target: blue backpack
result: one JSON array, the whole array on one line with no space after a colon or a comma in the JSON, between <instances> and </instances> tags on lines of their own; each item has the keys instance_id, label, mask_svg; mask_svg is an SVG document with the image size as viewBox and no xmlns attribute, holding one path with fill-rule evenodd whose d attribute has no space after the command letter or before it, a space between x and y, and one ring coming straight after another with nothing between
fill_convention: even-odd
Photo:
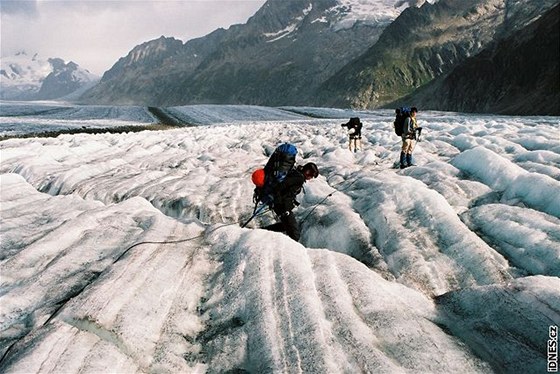
<instances>
[{"instance_id":1,"label":"blue backpack","mask_svg":"<svg viewBox=\"0 0 560 374\"><path fill-rule=\"evenodd\" d=\"M395 110L396 116L394 123L394 130L396 134L397 135L402 137L405 120L408 117L410 117L411 109L410 107L400 107Z\"/></svg>"},{"instance_id":2,"label":"blue backpack","mask_svg":"<svg viewBox=\"0 0 560 374\"><path fill-rule=\"evenodd\" d=\"M262 202L267 205L271 206L273 203L273 193L277 186L283 181L294 166L297 153L297 149L293 144L285 143L276 148L264 168L265 176L264 185L261 187L256 187L254 196L255 202Z\"/></svg>"}]
</instances>

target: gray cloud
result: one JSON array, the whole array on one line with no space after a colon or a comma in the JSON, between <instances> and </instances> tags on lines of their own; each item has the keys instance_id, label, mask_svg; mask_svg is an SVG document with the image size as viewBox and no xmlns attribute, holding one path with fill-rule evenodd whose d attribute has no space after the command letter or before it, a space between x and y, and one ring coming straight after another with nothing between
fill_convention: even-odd
<instances>
[{"instance_id":1,"label":"gray cloud","mask_svg":"<svg viewBox=\"0 0 560 374\"><path fill-rule=\"evenodd\" d=\"M17 14L29 16L37 16L37 0L0 0L0 14Z\"/></svg>"},{"instance_id":2,"label":"gray cloud","mask_svg":"<svg viewBox=\"0 0 560 374\"><path fill-rule=\"evenodd\" d=\"M1 57L12 55L24 49L28 54L38 53L41 58L57 57L74 62L96 74L101 75L113 65L119 58L127 55L129 51L137 45L163 36L172 37L185 41L205 35L220 27L227 28L234 23L244 23L266 0L160 0L156 1L138 0L86 0L54 1L0 0L2 5L1 22Z\"/></svg>"}]
</instances>

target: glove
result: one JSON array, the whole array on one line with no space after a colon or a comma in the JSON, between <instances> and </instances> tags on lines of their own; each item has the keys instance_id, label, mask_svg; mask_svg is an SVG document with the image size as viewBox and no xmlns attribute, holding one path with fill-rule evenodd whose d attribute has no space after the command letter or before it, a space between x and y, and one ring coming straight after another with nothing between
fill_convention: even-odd
<instances>
[{"instance_id":1,"label":"glove","mask_svg":"<svg viewBox=\"0 0 560 374\"><path fill-rule=\"evenodd\" d=\"M291 211L287 211L283 213L279 216L282 218L288 217L291 213Z\"/></svg>"}]
</instances>

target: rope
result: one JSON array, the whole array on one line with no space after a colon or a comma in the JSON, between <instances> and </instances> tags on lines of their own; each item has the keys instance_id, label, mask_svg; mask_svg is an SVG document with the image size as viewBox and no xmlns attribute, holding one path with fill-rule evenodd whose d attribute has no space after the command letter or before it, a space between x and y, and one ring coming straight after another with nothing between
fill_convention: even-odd
<instances>
[{"instance_id":1,"label":"rope","mask_svg":"<svg viewBox=\"0 0 560 374\"><path fill-rule=\"evenodd\" d=\"M239 224L244 221L235 222L224 224L214 228L211 230L202 234L196 236L183 239L166 241L144 241L136 243L127 248L114 262L118 261L129 251L133 248L140 245L145 244L174 244L179 243L186 242L200 238L204 237L204 236L224 227ZM259 216L263 215L269 211L266 210L254 215L251 219Z\"/></svg>"},{"instance_id":2,"label":"rope","mask_svg":"<svg viewBox=\"0 0 560 374\"><path fill-rule=\"evenodd\" d=\"M240 226L243 228L245 228L249 223L251 221L256 217L261 215L269 211L270 210L267 205L264 204L259 207L257 207L258 203L257 201L252 216L243 224Z\"/></svg>"},{"instance_id":3,"label":"rope","mask_svg":"<svg viewBox=\"0 0 560 374\"><path fill-rule=\"evenodd\" d=\"M140 245L145 244L173 244L191 241L202 237L224 227L241 224L244 221L231 222L233 223L224 224L214 228L208 232L192 237L183 239L167 241L145 241L136 243L127 248L115 261L116 262L120 260L125 254L133 248ZM336 189L336 187L344 183L348 182L348 180L345 180L331 187L336 190L327 195L317 203L313 205L311 209L301 222L302 223L306 221L314 210L331 196L338 192L342 192L347 190L355 183L360 179L356 177L352 182L348 184L345 188L341 189ZM271 209L266 209L262 212L259 208L252 216L250 219L243 223L242 227L245 227L250 221L256 217L261 216L267 213ZM380 173L385 170L381 170L372 175L374 176Z\"/></svg>"},{"instance_id":4,"label":"rope","mask_svg":"<svg viewBox=\"0 0 560 374\"><path fill-rule=\"evenodd\" d=\"M307 219L315 209L330 197L336 193L338 192L342 192L347 190L355 183L359 180L359 178L355 178L352 182L342 189L336 189L337 186L342 184L348 181L349 180L345 180L331 187L335 189L335 191L331 192L320 201L314 205L313 206L311 210L304 218L301 222L302 223L306 221ZM373 176L374 176L380 173L385 170L379 170L379 171L372 175Z\"/></svg>"}]
</instances>

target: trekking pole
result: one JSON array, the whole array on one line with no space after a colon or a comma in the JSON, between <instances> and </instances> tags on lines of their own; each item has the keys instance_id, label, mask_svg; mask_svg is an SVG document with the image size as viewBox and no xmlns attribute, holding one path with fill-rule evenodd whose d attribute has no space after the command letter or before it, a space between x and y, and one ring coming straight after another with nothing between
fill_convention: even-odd
<instances>
[{"instance_id":1,"label":"trekking pole","mask_svg":"<svg viewBox=\"0 0 560 374\"><path fill-rule=\"evenodd\" d=\"M253 214L245 223L241 225L241 228L244 228L249 223L257 216L261 213L263 212L263 210L268 206L264 204L257 208L256 207Z\"/></svg>"},{"instance_id":2,"label":"trekking pole","mask_svg":"<svg viewBox=\"0 0 560 374\"><path fill-rule=\"evenodd\" d=\"M355 178L352 182L345 187L346 188L338 189L334 188L334 187L348 181L344 181L332 187L336 190L330 193L317 203L312 208L300 223L301 224L306 221L313 211L326 200L337 192L342 192L346 190L359 180L359 178ZM376 175L380 172L377 173L373 175Z\"/></svg>"}]
</instances>

